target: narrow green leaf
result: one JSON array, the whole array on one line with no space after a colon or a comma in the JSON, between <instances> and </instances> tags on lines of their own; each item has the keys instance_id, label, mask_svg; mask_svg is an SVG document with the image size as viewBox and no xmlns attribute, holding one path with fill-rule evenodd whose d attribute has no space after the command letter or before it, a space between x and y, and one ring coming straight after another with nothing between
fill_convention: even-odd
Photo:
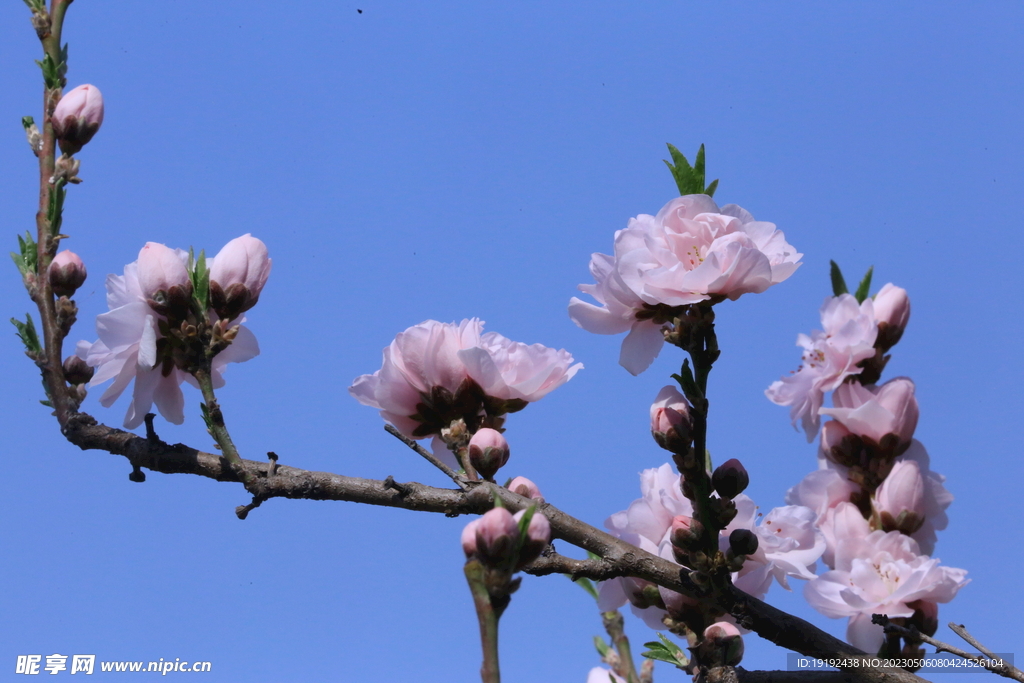
<instances>
[{"instance_id":1,"label":"narrow green leaf","mask_svg":"<svg viewBox=\"0 0 1024 683\"><path fill-rule=\"evenodd\" d=\"M21 121L24 129L28 130L30 128L35 124L33 116L24 116Z\"/></svg>"},{"instance_id":2,"label":"narrow green leaf","mask_svg":"<svg viewBox=\"0 0 1024 683\"><path fill-rule=\"evenodd\" d=\"M536 510L536 505L531 505L524 513L518 522L520 544L525 542L527 535L527 530Z\"/></svg>"},{"instance_id":3,"label":"narrow green leaf","mask_svg":"<svg viewBox=\"0 0 1024 683\"><path fill-rule=\"evenodd\" d=\"M601 657L604 657L611 649L610 645L607 644L602 637L598 636L594 636L594 645Z\"/></svg>"},{"instance_id":4,"label":"narrow green leaf","mask_svg":"<svg viewBox=\"0 0 1024 683\"><path fill-rule=\"evenodd\" d=\"M873 266L871 266L860 283L855 293L855 296L858 303L862 303L869 295L870 287L873 274Z\"/></svg>"},{"instance_id":5,"label":"narrow green leaf","mask_svg":"<svg viewBox=\"0 0 1024 683\"><path fill-rule=\"evenodd\" d=\"M673 145L667 143L668 148L674 165L680 168L688 171L692 169L686 157Z\"/></svg>"},{"instance_id":6,"label":"narrow green leaf","mask_svg":"<svg viewBox=\"0 0 1024 683\"><path fill-rule=\"evenodd\" d=\"M702 143L696 155L696 156L693 168L695 173L695 177L699 180L702 192L704 188L705 172L705 147Z\"/></svg>"},{"instance_id":7,"label":"narrow green leaf","mask_svg":"<svg viewBox=\"0 0 1024 683\"><path fill-rule=\"evenodd\" d=\"M849 293L848 289L840 269L833 259L830 263L830 275L834 296L838 296Z\"/></svg>"},{"instance_id":8,"label":"narrow green leaf","mask_svg":"<svg viewBox=\"0 0 1024 683\"><path fill-rule=\"evenodd\" d=\"M48 407L53 408L52 402L48 400L42 400L38 401L44 406Z\"/></svg>"},{"instance_id":9,"label":"narrow green leaf","mask_svg":"<svg viewBox=\"0 0 1024 683\"><path fill-rule=\"evenodd\" d=\"M193 288L194 296L201 312L204 314L209 306L209 272L206 266L205 251L201 250L195 265L193 276Z\"/></svg>"},{"instance_id":10,"label":"narrow green leaf","mask_svg":"<svg viewBox=\"0 0 1024 683\"><path fill-rule=\"evenodd\" d=\"M704 193L711 197L713 197L718 185L719 181L720 180L716 179L709 185L705 188Z\"/></svg>"},{"instance_id":11,"label":"narrow green leaf","mask_svg":"<svg viewBox=\"0 0 1024 683\"><path fill-rule=\"evenodd\" d=\"M586 591L593 599L598 600L598 592L592 581L584 577L573 581ZM567 575L566 576L571 579L571 576Z\"/></svg>"},{"instance_id":12,"label":"narrow green leaf","mask_svg":"<svg viewBox=\"0 0 1024 683\"><path fill-rule=\"evenodd\" d=\"M30 314L26 314L27 319L24 323L15 318L11 318L11 323L17 328L17 334L22 341L27 351L31 355L36 355L41 353L42 349L35 327L34 322Z\"/></svg>"},{"instance_id":13,"label":"narrow green leaf","mask_svg":"<svg viewBox=\"0 0 1024 683\"><path fill-rule=\"evenodd\" d=\"M689 359L684 359L680 374L673 374L672 378L678 382L684 394L691 403L694 403L703 397L701 392L695 381L692 371L689 364Z\"/></svg>"}]
</instances>

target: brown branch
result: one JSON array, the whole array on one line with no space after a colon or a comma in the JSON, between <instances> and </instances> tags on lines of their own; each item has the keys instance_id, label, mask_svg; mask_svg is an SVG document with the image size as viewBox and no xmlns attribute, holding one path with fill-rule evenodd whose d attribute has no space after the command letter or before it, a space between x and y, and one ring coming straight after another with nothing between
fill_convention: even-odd
<instances>
[{"instance_id":1,"label":"brown branch","mask_svg":"<svg viewBox=\"0 0 1024 683\"><path fill-rule=\"evenodd\" d=\"M722 594L710 595L690 581L687 570L674 562L655 556L571 516L548 503L527 498L487 482L468 482L467 490L441 489L413 482L396 485L393 479L387 482L305 470L279 465L271 476L272 463L241 460L242 466L255 480L256 497L262 501L277 498L345 501L454 515L484 513L492 507L492 495L497 495L512 512L535 506L550 522L553 538L561 539L604 558L600 561L573 560L553 553L539 559L531 569L537 573L563 573L602 580L618 576L634 576L698 599L715 600L744 627L785 648L813 657L864 657L864 653L808 623L756 599L731 586ZM98 449L127 457L134 466L169 474L188 473L220 481L239 481L239 477L224 457L203 452L181 444L169 445L158 439L143 437L101 424L85 413L74 413L63 422L62 432L70 442L84 449ZM850 670L856 681L918 683L923 680L907 672L886 672L888 678L880 679L864 668Z\"/></svg>"},{"instance_id":2,"label":"brown branch","mask_svg":"<svg viewBox=\"0 0 1024 683\"><path fill-rule=\"evenodd\" d=\"M401 441L411 449L440 470L450 478L463 490L468 490L468 485L459 474L437 458L418 443L402 434L394 427L387 423L384 428L390 434Z\"/></svg>"}]
</instances>

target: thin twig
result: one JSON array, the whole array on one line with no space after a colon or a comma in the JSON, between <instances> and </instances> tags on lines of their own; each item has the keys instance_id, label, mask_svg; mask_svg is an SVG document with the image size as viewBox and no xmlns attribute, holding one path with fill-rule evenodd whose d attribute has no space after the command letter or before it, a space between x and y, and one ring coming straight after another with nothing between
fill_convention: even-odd
<instances>
[{"instance_id":1,"label":"thin twig","mask_svg":"<svg viewBox=\"0 0 1024 683\"><path fill-rule=\"evenodd\" d=\"M390 424L386 424L384 428L389 433L401 441L406 445L444 473L450 478L465 492L469 487L458 473L453 470L420 445L415 441L406 437Z\"/></svg>"},{"instance_id":2,"label":"thin twig","mask_svg":"<svg viewBox=\"0 0 1024 683\"><path fill-rule=\"evenodd\" d=\"M910 642L921 642L934 646L938 652L946 652L953 655L976 663L980 666L991 672L1005 677L1024 682L1024 673L1012 666L1007 664L1004 659L990 652L968 633L962 625L949 624L950 629L986 656L984 657L970 653L922 633L914 626L907 627L892 623L886 615L873 615L872 619L873 623L881 625L887 634L892 633L903 637Z\"/></svg>"}]
</instances>

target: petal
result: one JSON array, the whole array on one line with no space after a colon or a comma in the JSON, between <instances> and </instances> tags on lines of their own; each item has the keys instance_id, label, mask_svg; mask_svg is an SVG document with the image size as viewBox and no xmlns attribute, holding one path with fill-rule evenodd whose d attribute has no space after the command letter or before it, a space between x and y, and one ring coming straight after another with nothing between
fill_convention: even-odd
<instances>
[{"instance_id":1,"label":"petal","mask_svg":"<svg viewBox=\"0 0 1024 683\"><path fill-rule=\"evenodd\" d=\"M637 321L632 327L630 332L623 341L621 349L619 362L621 366L635 376L646 370L658 355L664 343L664 336L659 325L646 321Z\"/></svg>"}]
</instances>

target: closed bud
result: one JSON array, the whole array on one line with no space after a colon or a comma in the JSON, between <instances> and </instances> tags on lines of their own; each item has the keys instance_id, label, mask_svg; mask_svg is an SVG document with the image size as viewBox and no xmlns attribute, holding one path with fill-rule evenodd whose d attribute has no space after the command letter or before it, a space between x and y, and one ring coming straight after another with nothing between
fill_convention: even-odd
<instances>
[{"instance_id":1,"label":"closed bud","mask_svg":"<svg viewBox=\"0 0 1024 683\"><path fill-rule=\"evenodd\" d=\"M508 443L502 434L496 430L489 428L481 428L471 437L468 447L470 463L485 479L492 480L494 475L508 460L510 453Z\"/></svg>"},{"instance_id":2,"label":"closed bud","mask_svg":"<svg viewBox=\"0 0 1024 683\"><path fill-rule=\"evenodd\" d=\"M538 558L550 542L551 538L551 531L550 524L544 515L539 512L535 511L531 518L520 547L517 568L521 568ZM525 511L519 511L512 517L517 523L523 518Z\"/></svg>"},{"instance_id":3,"label":"closed bud","mask_svg":"<svg viewBox=\"0 0 1024 683\"><path fill-rule=\"evenodd\" d=\"M692 425L690 414L691 407L685 397L673 386L669 385L663 388L657 396L650 409L652 435L659 446L674 453L686 453L690 448L692 441L691 429Z\"/></svg>"},{"instance_id":4,"label":"closed bud","mask_svg":"<svg viewBox=\"0 0 1024 683\"><path fill-rule=\"evenodd\" d=\"M900 340L909 320L910 312L910 303L906 290L888 283L874 297L874 313L879 325L879 332L876 344L884 351L892 347Z\"/></svg>"},{"instance_id":5,"label":"closed bud","mask_svg":"<svg viewBox=\"0 0 1024 683\"><path fill-rule=\"evenodd\" d=\"M56 136L61 149L65 154L72 155L78 151L91 140L102 124L104 116L104 106L102 96L98 88L91 85L81 85L64 94L56 106L51 121Z\"/></svg>"},{"instance_id":6,"label":"closed bud","mask_svg":"<svg viewBox=\"0 0 1024 683\"><path fill-rule=\"evenodd\" d=\"M518 525L510 512L506 508L495 507L476 520L474 553L484 563L493 566L499 566L509 561L519 540ZM465 551L468 545L465 539L466 533L464 529L463 540L463 547Z\"/></svg>"},{"instance_id":7,"label":"closed bud","mask_svg":"<svg viewBox=\"0 0 1024 683\"><path fill-rule=\"evenodd\" d=\"M139 284L143 294L153 309L163 314L187 307L192 294L192 286L184 260L176 251L158 243L148 242L139 253L137 268Z\"/></svg>"},{"instance_id":8,"label":"closed bud","mask_svg":"<svg viewBox=\"0 0 1024 683\"><path fill-rule=\"evenodd\" d=\"M211 304L221 318L232 320L255 305L268 279L272 264L267 247L261 240L247 234L229 241L213 259L210 268L210 286Z\"/></svg>"},{"instance_id":9,"label":"closed bud","mask_svg":"<svg viewBox=\"0 0 1024 683\"><path fill-rule=\"evenodd\" d=\"M64 360L62 367L65 379L69 384L76 385L84 384L88 382L92 379L94 372L94 368L88 366L84 360L77 356L73 355Z\"/></svg>"},{"instance_id":10,"label":"closed bud","mask_svg":"<svg viewBox=\"0 0 1024 683\"><path fill-rule=\"evenodd\" d=\"M741 662L744 652L744 646L741 634L736 626L728 622L716 622L705 629L702 643L699 650L700 654L700 664L707 667L724 666L736 666Z\"/></svg>"},{"instance_id":11,"label":"closed bud","mask_svg":"<svg viewBox=\"0 0 1024 683\"><path fill-rule=\"evenodd\" d=\"M673 546L686 550L690 549L698 542L702 529L701 524L690 516L680 515L673 518L671 524L671 542Z\"/></svg>"},{"instance_id":12,"label":"closed bud","mask_svg":"<svg viewBox=\"0 0 1024 683\"><path fill-rule=\"evenodd\" d=\"M729 535L729 543L731 551L736 555L750 555L756 552L758 548L758 539L755 533L746 529L736 529Z\"/></svg>"},{"instance_id":13,"label":"closed bud","mask_svg":"<svg viewBox=\"0 0 1024 683\"><path fill-rule=\"evenodd\" d=\"M525 497L533 499L542 499L543 497L536 484L527 478L520 476L516 476L509 484L507 488L511 491Z\"/></svg>"},{"instance_id":14,"label":"closed bud","mask_svg":"<svg viewBox=\"0 0 1024 683\"><path fill-rule=\"evenodd\" d=\"M64 296L71 297L84 282L87 276L86 268L79 256L68 250L64 250L55 256L48 269L48 277L53 293L57 296Z\"/></svg>"},{"instance_id":15,"label":"closed bud","mask_svg":"<svg viewBox=\"0 0 1024 683\"><path fill-rule=\"evenodd\" d=\"M749 483L749 475L739 460L734 458L727 461L714 470L712 477L712 484L714 489L723 498L730 499L734 498L745 490Z\"/></svg>"}]
</instances>

